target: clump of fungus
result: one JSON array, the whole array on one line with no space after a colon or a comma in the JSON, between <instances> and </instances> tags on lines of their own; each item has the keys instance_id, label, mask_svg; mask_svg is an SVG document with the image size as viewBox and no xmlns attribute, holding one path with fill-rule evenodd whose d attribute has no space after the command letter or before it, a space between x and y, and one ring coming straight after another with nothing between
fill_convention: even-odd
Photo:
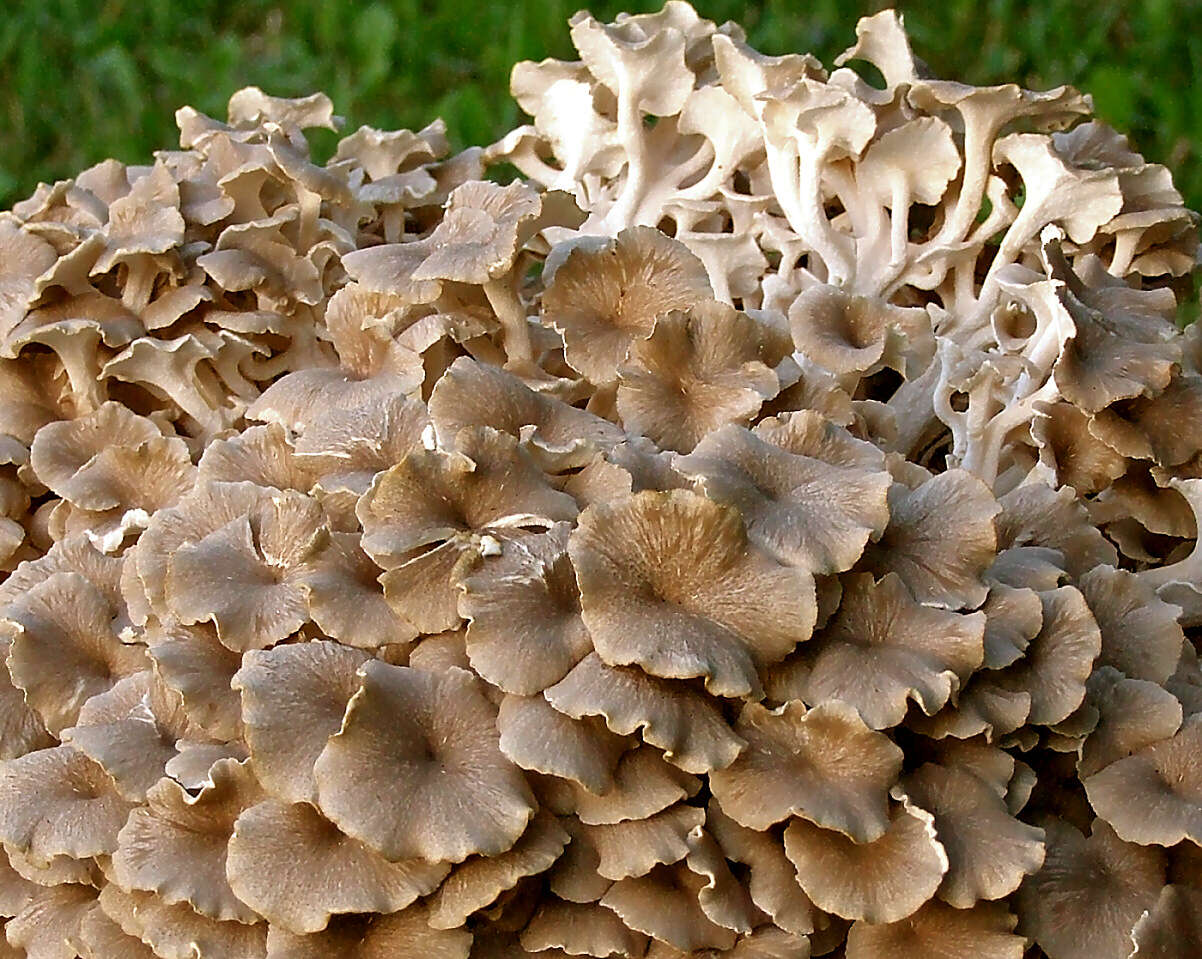
<instances>
[{"instance_id":1,"label":"clump of fungus","mask_svg":"<svg viewBox=\"0 0 1202 959\"><path fill-rule=\"evenodd\" d=\"M234 94L225 123L182 108L180 147L132 168L107 160L0 213L0 711L0 901L6 954L34 959L582 956L1086 959L1196 955L1202 941L1202 680L1195 629L1202 623L1202 334L1173 325L1176 298L1200 260L1195 223L1163 168L1146 162L1071 89L978 88L930 78L892 10L864 19L833 72L805 54L772 58L674 0L656 14L570 21L580 60L517 64L511 90L532 121L490 146L449 156L444 128L346 135L327 164L313 162L303 130L341 127L328 98L278 99L252 88ZM484 178L502 162L523 174L505 186ZM885 78L873 87L851 68L862 60Z\"/></svg>"}]
</instances>

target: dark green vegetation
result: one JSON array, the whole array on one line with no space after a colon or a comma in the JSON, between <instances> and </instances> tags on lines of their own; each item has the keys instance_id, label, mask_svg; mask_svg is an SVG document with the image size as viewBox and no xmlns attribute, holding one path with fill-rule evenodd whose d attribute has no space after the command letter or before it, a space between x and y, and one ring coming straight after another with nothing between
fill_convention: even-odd
<instances>
[{"instance_id":1,"label":"dark green vegetation","mask_svg":"<svg viewBox=\"0 0 1202 959\"><path fill-rule=\"evenodd\" d=\"M0 208L30 193L38 181L62 178L110 155L134 163L175 142L174 109L185 102L220 117L230 92L251 83L280 96L325 90L353 126L420 127L437 115L446 119L455 145L489 142L522 120L507 91L509 68L519 59L572 56L566 21L583 0L525 0L484 4L471 0L380 0L376 2L225 0L17 0L0 15ZM1067 82L1093 94L1099 115L1126 133L1149 159L1169 165L1189 205L1202 209L1202 39L1202 0L944 0L924 3L899 2L915 48L939 76L983 84L1014 80L1037 89ZM741 21L755 47L769 53L810 51L828 64L854 38L855 19L890 4L849 0L696 0L697 9L710 19ZM601 0L589 6L598 17L657 9L661 0L629 3ZM332 148L334 135L315 136L318 155Z\"/></svg>"}]
</instances>

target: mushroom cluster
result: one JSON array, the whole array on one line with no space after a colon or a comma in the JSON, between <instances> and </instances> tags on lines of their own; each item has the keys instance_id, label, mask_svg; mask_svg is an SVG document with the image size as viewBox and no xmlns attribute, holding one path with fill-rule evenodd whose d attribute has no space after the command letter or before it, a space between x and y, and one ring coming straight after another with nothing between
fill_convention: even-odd
<instances>
[{"instance_id":1,"label":"mushroom cluster","mask_svg":"<svg viewBox=\"0 0 1202 959\"><path fill-rule=\"evenodd\" d=\"M323 95L284 101L247 88L231 97L227 123L180 110L181 147L140 168L107 161L0 214L0 637L7 667L0 678L0 956L52 959L325 959L695 958L1094 959L1195 956L1202 940L1202 673L1193 629L1202 625L1202 334L1173 324L1178 295L1200 260L1195 224L1163 167L1147 163L1074 92L972 87L929 78L892 10L863 20L841 62L873 64L885 86L803 56L767 57L675 0L656 14L570 21L580 61L518 64L512 93L534 120L491 146L450 156L440 123L416 133L358 129L324 165L311 159L303 130L341 124ZM504 162L523 174L505 186L483 175Z\"/></svg>"}]
</instances>

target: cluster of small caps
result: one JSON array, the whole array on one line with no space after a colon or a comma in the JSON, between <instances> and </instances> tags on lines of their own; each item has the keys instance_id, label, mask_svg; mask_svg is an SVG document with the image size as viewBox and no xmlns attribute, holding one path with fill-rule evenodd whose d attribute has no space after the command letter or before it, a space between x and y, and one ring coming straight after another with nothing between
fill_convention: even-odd
<instances>
[{"instance_id":1,"label":"cluster of small caps","mask_svg":"<svg viewBox=\"0 0 1202 959\"><path fill-rule=\"evenodd\" d=\"M535 125L446 160L441 128L348 136L326 166L310 162L301 128L336 125L328 99L234 94L228 124L180 110L183 149L140 169L108 163L44 188L0 220L0 436L5 578L0 584L0 916L0 954L40 959L475 959L617 957L1093 959L1194 956L1202 934L1202 675L1191 631L1202 622L1202 342L1174 328L1175 287L1198 256L1192 220L1166 177L1097 122L1069 127L1089 106L1074 90L979 89L928 79L891 12L862 21L848 58L876 64L885 89L803 57L767 58L675 1L656 15L571 21L582 63L519 64L513 90ZM529 178L503 186L481 179L484 163L506 159Z\"/></svg>"}]
</instances>

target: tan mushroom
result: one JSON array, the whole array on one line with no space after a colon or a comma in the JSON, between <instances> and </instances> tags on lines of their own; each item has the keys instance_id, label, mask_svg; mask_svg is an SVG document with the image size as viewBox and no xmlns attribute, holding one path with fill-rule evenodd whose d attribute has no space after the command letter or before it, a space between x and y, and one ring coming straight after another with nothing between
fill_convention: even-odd
<instances>
[{"instance_id":1,"label":"tan mushroom","mask_svg":"<svg viewBox=\"0 0 1202 959\"><path fill-rule=\"evenodd\" d=\"M318 641L280 646L270 650L248 652L228 685L241 695L241 715L256 776L269 793L291 803L314 802L318 795L313 769L329 738L340 731L347 703L360 687L358 669L368 658L367 654L332 642Z\"/></svg>"},{"instance_id":2,"label":"tan mushroom","mask_svg":"<svg viewBox=\"0 0 1202 959\"><path fill-rule=\"evenodd\" d=\"M1120 839L1130 842L1170 846L1187 839L1202 846L1202 769L1198 761L1202 732L1202 716L1187 718L1174 736L1143 747L1129 757L1119 758L1083 781L1090 801L1099 816L1111 825Z\"/></svg>"},{"instance_id":3,"label":"tan mushroom","mask_svg":"<svg viewBox=\"0 0 1202 959\"><path fill-rule=\"evenodd\" d=\"M890 522L882 537L867 549L868 561L878 576L891 571L899 575L919 601L953 609L978 607L988 592L981 578L993 561L999 541L994 531L993 519L1000 511L987 487L976 478L961 470L950 470L933 477L913 491L895 483L889 494Z\"/></svg>"},{"instance_id":4,"label":"tan mushroom","mask_svg":"<svg viewBox=\"0 0 1202 959\"><path fill-rule=\"evenodd\" d=\"M1005 800L990 784L966 768L927 763L904 778L903 787L912 800L933 814L936 833L947 854L948 868L937 894L941 899L957 909L970 909L977 901L1002 899L1018 888L1025 876L1038 871L1044 860L1043 831L1019 821L1008 810Z\"/></svg>"},{"instance_id":5,"label":"tan mushroom","mask_svg":"<svg viewBox=\"0 0 1202 959\"><path fill-rule=\"evenodd\" d=\"M628 741L609 732L603 721L595 717L575 719L555 709L541 696L519 696L508 694L501 702L497 718L497 728L500 734L499 746L503 754L521 768L570 780L602 795L613 787L615 769Z\"/></svg>"},{"instance_id":6,"label":"tan mushroom","mask_svg":"<svg viewBox=\"0 0 1202 959\"><path fill-rule=\"evenodd\" d=\"M525 877L540 875L549 869L562 852L570 837L551 814L539 813L531 821L525 832L510 849L496 856L478 856L470 858L455 868L427 902L429 909L427 920L430 926L437 929L454 929L463 926L470 915L491 905L501 894L513 888Z\"/></svg>"},{"instance_id":7,"label":"tan mushroom","mask_svg":"<svg viewBox=\"0 0 1202 959\"><path fill-rule=\"evenodd\" d=\"M343 835L308 803L288 804L269 799L243 811L236 820L229 842L226 870L228 880L237 897L272 922L298 934L323 930L333 915L344 913L393 913L434 890L451 869L447 864L417 860L387 861L375 851Z\"/></svg>"},{"instance_id":8,"label":"tan mushroom","mask_svg":"<svg viewBox=\"0 0 1202 959\"><path fill-rule=\"evenodd\" d=\"M893 923L874 924L858 920L848 932L847 959L871 959L886 955L900 959L956 959L969 955L983 959L1021 959L1025 951L1026 939L1013 933L1016 919L1004 905L980 903L969 909L956 909L933 899L910 916Z\"/></svg>"},{"instance_id":9,"label":"tan mushroom","mask_svg":"<svg viewBox=\"0 0 1202 959\"><path fill-rule=\"evenodd\" d=\"M460 862L472 854L496 855L510 848L524 831L534 810L533 798L521 774L499 751L496 712L471 675L453 667L439 674L370 660L361 668L362 684L351 700L339 731L331 737L314 766L320 808L339 828L392 859L420 857L436 861Z\"/></svg>"},{"instance_id":10,"label":"tan mushroom","mask_svg":"<svg viewBox=\"0 0 1202 959\"><path fill-rule=\"evenodd\" d=\"M860 842L874 842L888 829L889 791L900 773L903 753L884 735L871 730L852 706L835 699L807 710L803 703L794 700L773 711L754 703L744 706L735 730L749 745L729 767L711 772L710 786L724 813L748 828L763 830L791 816L800 816L824 828L837 830Z\"/></svg>"},{"instance_id":11,"label":"tan mushroom","mask_svg":"<svg viewBox=\"0 0 1202 959\"><path fill-rule=\"evenodd\" d=\"M664 493L643 492L621 503L590 507L582 516L568 546L581 590L582 615L599 656L610 665L637 664L651 674L671 678L703 678L710 693L729 697L759 693L757 666L782 660L797 644L808 639L816 616L811 578L805 571L783 567L758 551L747 550L745 531L738 513L687 491Z\"/></svg>"},{"instance_id":12,"label":"tan mushroom","mask_svg":"<svg viewBox=\"0 0 1202 959\"><path fill-rule=\"evenodd\" d=\"M886 500L891 481L879 459L875 469L860 460L869 458L869 448L810 410L774 421L765 421L752 432L730 424L706 436L689 455L673 460L674 469L698 482L706 496L720 503L737 507L744 517L751 540L783 563L802 567L817 575L846 571L858 560L870 538L881 534L890 520Z\"/></svg>"},{"instance_id":13,"label":"tan mushroom","mask_svg":"<svg viewBox=\"0 0 1202 959\"><path fill-rule=\"evenodd\" d=\"M951 699L982 661L986 617L980 613L964 615L917 604L897 574L891 572L878 582L870 575L858 574L847 581L840 606L833 620L817 634L804 653L811 666L803 685L803 699L814 704L839 699L854 706L871 729L885 729L902 722L910 699L927 715L932 715Z\"/></svg>"},{"instance_id":14,"label":"tan mushroom","mask_svg":"<svg viewBox=\"0 0 1202 959\"><path fill-rule=\"evenodd\" d=\"M1165 864L1162 850L1125 843L1102 820L1095 820L1088 838L1063 821L1056 820L1046 823L1047 854L1043 868L1024 883L1017 895L1020 933L1034 939L1053 959L1083 959L1109 954L1130 954L1132 928L1146 910L1151 909L1165 881Z\"/></svg>"},{"instance_id":15,"label":"tan mushroom","mask_svg":"<svg viewBox=\"0 0 1202 959\"><path fill-rule=\"evenodd\" d=\"M462 579L458 611L467 619L466 650L474 670L491 683L513 694L532 695L559 681L578 662L592 650L592 640L582 620L576 579L567 551L570 525L559 522L544 534L517 538L503 546L501 556Z\"/></svg>"},{"instance_id":16,"label":"tan mushroom","mask_svg":"<svg viewBox=\"0 0 1202 959\"><path fill-rule=\"evenodd\" d=\"M648 227L632 227L601 243L579 244L558 254L542 300L542 315L564 336L566 361L599 386L613 382L631 344L651 336L656 318L665 312L689 308L713 296L704 266L685 246Z\"/></svg>"},{"instance_id":17,"label":"tan mushroom","mask_svg":"<svg viewBox=\"0 0 1202 959\"><path fill-rule=\"evenodd\" d=\"M744 741L735 734L713 702L687 686L649 676L637 668L608 667L596 653L590 653L559 682L543 692L546 698L556 710L578 719L587 716L602 716L610 730L620 735L639 733L645 742L663 749L667 760L685 771L699 774L728 766L745 746Z\"/></svg>"},{"instance_id":18,"label":"tan mushroom","mask_svg":"<svg viewBox=\"0 0 1202 959\"><path fill-rule=\"evenodd\" d=\"M118 793L112 778L98 765L73 747L61 745L31 752L19 758L5 761L0 768L0 838L7 847L46 863L59 856L81 859L113 853L117 846L117 834L133 806Z\"/></svg>"},{"instance_id":19,"label":"tan mushroom","mask_svg":"<svg viewBox=\"0 0 1202 959\"><path fill-rule=\"evenodd\" d=\"M710 432L730 423L746 424L757 414L763 402L775 396L782 385L773 369L788 352L780 332L744 313L716 301L701 301L687 310L660 314L649 336L632 343L623 364L618 367L617 409L626 430L647 436L661 448L688 453Z\"/></svg>"},{"instance_id":20,"label":"tan mushroom","mask_svg":"<svg viewBox=\"0 0 1202 959\"><path fill-rule=\"evenodd\" d=\"M238 816L263 798L260 787L247 767L235 760L219 760L211 771L211 780L194 796L173 780L164 777L147 793L147 804L134 810L119 834L112 862L114 880L123 890L155 892L166 903L185 903L202 915L221 921L253 923L259 918L230 888L226 875L228 845Z\"/></svg>"},{"instance_id":21,"label":"tan mushroom","mask_svg":"<svg viewBox=\"0 0 1202 959\"><path fill-rule=\"evenodd\" d=\"M877 923L894 922L911 914L934 895L948 869L948 860L943 845L937 840L932 815L906 802L895 810L887 832L873 842L859 844L837 832L826 830L795 818L785 830L785 851L797 870L797 879L809 898L820 908L845 918Z\"/></svg>"},{"instance_id":22,"label":"tan mushroom","mask_svg":"<svg viewBox=\"0 0 1202 959\"><path fill-rule=\"evenodd\" d=\"M86 579L76 572L55 573L6 607L2 616L16 631L7 655L13 683L25 692L26 700L38 713L52 734L76 723L80 708L92 696L107 691L121 678L145 669L148 665L144 647L124 645L114 631L112 609L103 595Z\"/></svg>"}]
</instances>

